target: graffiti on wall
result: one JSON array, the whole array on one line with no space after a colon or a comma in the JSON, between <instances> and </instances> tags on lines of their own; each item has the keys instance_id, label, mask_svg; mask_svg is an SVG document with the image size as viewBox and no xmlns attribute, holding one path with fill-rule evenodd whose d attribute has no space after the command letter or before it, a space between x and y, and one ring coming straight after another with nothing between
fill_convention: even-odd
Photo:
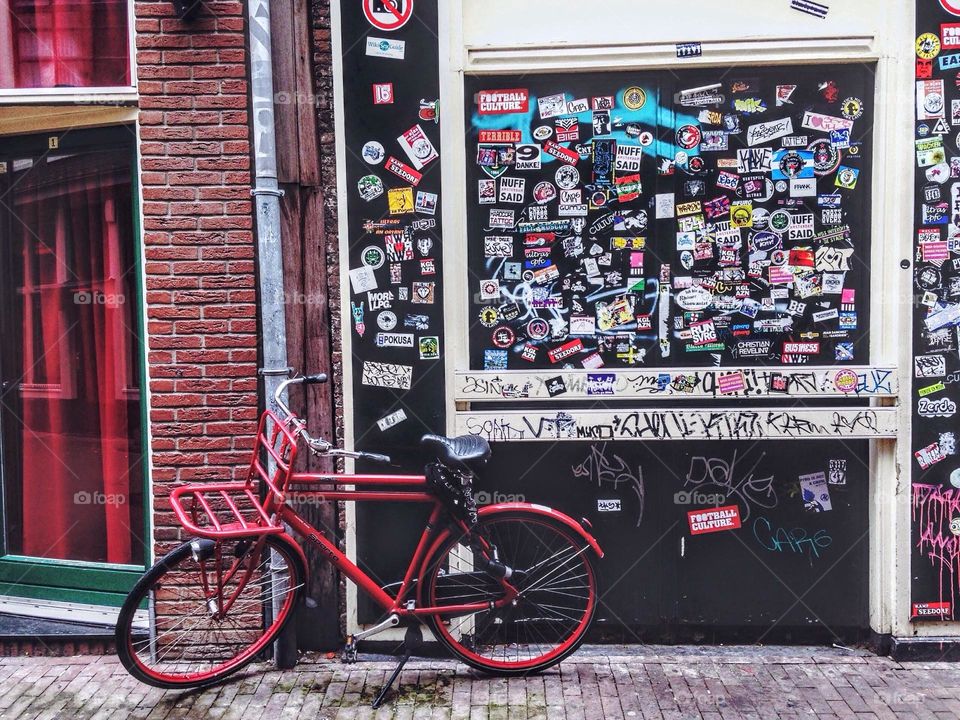
<instances>
[{"instance_id":1,"label":"graffiti on wall","mask_svg":"<svg viewBox=\"0 0 960 720\"><path fill-rule=\"evenodd\" d=\"M897 437L897 408L843 410L784 409L768 410L590 410L470 412L457 413L457 432L482 436L491 442L556 440L567 441L600 440L612 441L663 440L774 440L788 439L807 440L829 438L854 439Z\"/></svg>"},{"instance_id":2,"label":"graffiti on wall","mask_svg":"<svg viewBox=\"0 0 960 720\"><path fill-rule=\"evenodd\" d=\"M868 397L895 397L899 389L893 369L877 368L813 368L805 370L782 368L775 369L746 368L735 370L695 369L666 371L620 370L606 370L602 372L564 371L554 373L512 371L508 373L462 372L457 374L456 399L464 401L501 400L544 400L561 397L565 399L603 396L625 398L660 398L664 397L726 399L765 397L771 398L825 396L861 398Z\"/></svg>"}]
</instances>

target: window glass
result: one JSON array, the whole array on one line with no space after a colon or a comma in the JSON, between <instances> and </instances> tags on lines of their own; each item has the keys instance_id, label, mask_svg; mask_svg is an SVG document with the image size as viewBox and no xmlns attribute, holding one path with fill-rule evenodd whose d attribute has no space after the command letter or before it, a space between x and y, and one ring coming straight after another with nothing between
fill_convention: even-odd
<instances>
[{"instance_id":1,"label":"window glass","mask_svg":"<svg viewBox=\"0 0 960 720\"><path fill-rule=\"evenodd\" d=\"M126 0L10 0L0 7L0 88L85 88L130 86L128 7Z\"/></svg>"},{"instance_id":2,"label":"window glass","mask_svg":"<svg viewBox=\"0 0 960 720\"><path fill-rule=\"evenodd\" d=\"M8 553L47 558L131 564L143 563L143 463L137 294L132 178L133 142L125 128L110 142L69 151L3 159L7 172L0 176L4 261L2 280L5 314L2 330L2 400L4 509ZM15 137L4 144L17 146Z\"/></svg>"}]
</instances>

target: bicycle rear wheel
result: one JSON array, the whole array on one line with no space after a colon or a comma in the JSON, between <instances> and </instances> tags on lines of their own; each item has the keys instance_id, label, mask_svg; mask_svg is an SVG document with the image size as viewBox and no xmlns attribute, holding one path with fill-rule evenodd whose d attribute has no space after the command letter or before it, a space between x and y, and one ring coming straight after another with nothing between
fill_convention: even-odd
<instances>
[{"instance_id":1,"label":"bicycle rear wheel","mask_svg":"<svg viewBox=\"0 0 960 720\"><path fill-rule=\"evenodd\" d=\"M520 592L514 603L469 614L443 614L427 620L437 639L468 665L493 674L512 675L536 673L557 664L576 650L582 642L594 615L597 601L597 586L591 548L580 537L561 524L534 513L518 511L482 518L473 531L497 549L500 562L513 569L514 575L507 581ZM471 546L471 536L462 533L443 545L428 565L424 583L422 601L432 606L454 605L481 602L493 603L505 596L501 582L479 568Z\"/></svg>"},{"instance_id":2,"label":"bicycle rear wheel","mask_svg":"<svg viewBox=\"0 0 960 720\"><path fill-rule=\"evenodd\" d=\"M163 688L201 687L218 682L256 658L278 634L290 618L304 580L305 572L298 554L284 541L268 536L264 542L255 538L219 541L202 540L185 543L168 554L142 577L126 600L119 615L116 630L117 653L126 669L144 683ZM137 610L148 610L153 623L148 629L136 621ZM271 609L272 621L264 621L264 608Z\"/></svg>"}]
</instances>

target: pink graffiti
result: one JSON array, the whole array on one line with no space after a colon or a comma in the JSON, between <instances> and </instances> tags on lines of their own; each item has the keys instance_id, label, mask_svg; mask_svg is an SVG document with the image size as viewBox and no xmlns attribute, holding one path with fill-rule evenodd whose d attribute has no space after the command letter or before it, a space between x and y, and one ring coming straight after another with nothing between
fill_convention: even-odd
<instances>
[{"instance_id":1,"label":"pink graffiti","mask_svg":"<svg viewBox=\"0 0 960 720\"><path fill-rule=\"evenodd\" d=\"M955 608L955 597L958 591L958 578L960 578L960 537L953 535L950 531L950 523L952 518L960 514L960 490L952 488L946 489L939 485L915 484L913 488L913 519L919 530L918 549L927 556L933 566L939 569L940 577L940 602L946 602L944 588L949 587L951 611Z\"/></svg>"}]
</instances>

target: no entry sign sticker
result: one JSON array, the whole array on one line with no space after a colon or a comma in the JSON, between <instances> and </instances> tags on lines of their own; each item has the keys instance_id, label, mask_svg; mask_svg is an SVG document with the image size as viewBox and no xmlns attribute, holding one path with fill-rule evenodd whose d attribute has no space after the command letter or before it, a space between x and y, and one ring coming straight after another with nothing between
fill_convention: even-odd
<instances>
[{"instance_id":1,"label":"no entry sign sticker","mask_svg":"<svg viewBox=\"0 0 960 720\"><path fill-rule=\"evenodd\" d=\"M373 26L382 31L395 31L404 26L412 17L414 0L362 0L365 17Z\"/></svg>"}]
</instances>

